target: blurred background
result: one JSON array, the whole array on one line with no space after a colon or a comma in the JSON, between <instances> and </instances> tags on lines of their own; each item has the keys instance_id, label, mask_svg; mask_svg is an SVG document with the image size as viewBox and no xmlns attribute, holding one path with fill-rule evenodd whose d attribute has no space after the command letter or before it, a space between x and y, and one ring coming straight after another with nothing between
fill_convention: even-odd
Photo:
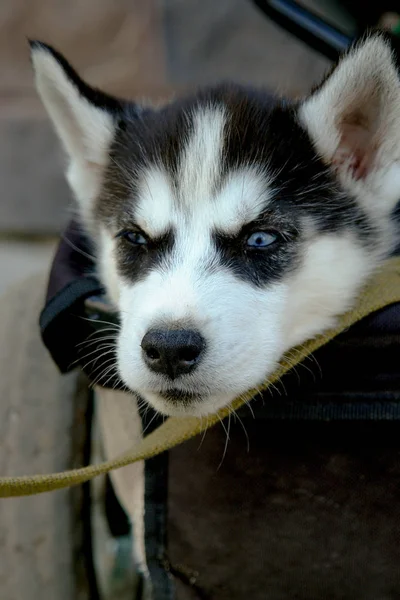
<instances>
[{"instance_id":1,"label":"blurred background","mask_svg":"<svg viewBox=\"0 0 400 600\"><path fill-rule=\"evenodd\" d=\"M14 280L47 264L54 246L54 238L68 219L71 198L63 176L63 156L46 115L35 92L26 38L39 39L53 45L62 52L88 82L113 94L131 98L158 100L192 87L222 79L232 79L264 85L290 96L304 94L321 76L329 64L328 60L266 17L252 0L100 0L1 0L0 5L0 177L2 184L0 207L0 292ZM396 2L364 3L359 0L301 0L302 4L351 35L378 21L384 11L396 6Z\"/></svg>"},{"instance_id":2,"label":"blurred background","mask_svg":"<svg viewBox=\"0 0 400 600\"><path fill-rule=\"evenodd\" d=\"M48 264L54 245L54 238L68 218L71 198L63 176L63 156L48 119L35 92L26 38L39 39L53 45L62 52L88 82L111 93L126 97L160 99L197 85L221 79L233 79L265 85L292 95L304 93L321 75L329 62L266 19L251 0L116 0L2 0L0 6L0 179L2 186L0 205L0 292L14 280Z\"/></svg>"}]
</instances>

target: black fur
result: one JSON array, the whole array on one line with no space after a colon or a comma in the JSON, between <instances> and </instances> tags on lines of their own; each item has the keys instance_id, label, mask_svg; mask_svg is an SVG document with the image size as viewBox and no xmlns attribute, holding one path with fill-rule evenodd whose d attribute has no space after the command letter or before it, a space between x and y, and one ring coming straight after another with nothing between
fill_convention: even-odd
<instances>
[{"instance_id":1,"label":"black fur","mask_svg":"<svg viewBox=\"0 0 400 600\"><path fill-rule=\"evenodd\" d=\"M133 245L122 236L118 236L117 255L119 268L121 275L130 281L134 280L139 281L144 278L155 266L159 266L167 263L173 248L173 232L171 231L161 237L150 241L148 245Z\"/></svg>"},{"instance_id":2,"label":"black fur","mask_svg":"<svg viewBox=\"0 0 400 600\"><path fill-rule=\"evenodd\" d=\"M230 170L247 165L257 165L264 168L271 182L268 187L272 190L272 199L268 203L268 213L260 217L260 228L269 228L279 222L278 231L287 232L301 231L302 218L310 217L318 231L336 232L350 225L365 239L373 230L373 226L353 199L341 191L333 173L318 157L308 136L297 120L297 105L276 101L263 92L229 84L225 84L208 89L158 110L147 110L138 119L126 121L125 129L118 129L111 153L111 160L104 179L104 188L97 205L97 218L119 228L129 227L125 216L133 213L134 200L132 173L148 166L162 164L171 179L177 185L178 166L181 153L192 130L192 115L202 106L224 106L228 117L223 151L224 163L220 178L220 186ZM239 250L242 242L225 236L223 232L215 232L215 239L219 252L221 264L231 269L237 276L260 286L274 280L296 264L295 257L300 250L301 235L295 242L284 235L276 248L257 253ZM126 255L120 259L120 268L124 275L134 279L146 272L154 262L149 256L162 260L162 253L146 255L141 262L132 257L131 267Z\"/></svg>"},{"instance_id":3,"label":"black fur","mask_svg":"<svg viewBox=\"0 0 400 600\"><path fill-rule=\"evenodd\" d=\"M32 52L42 49L51 54L61 66L68 78L77 89L82 96L95 106L112 114L117 118L121 116L128 102L118 99L99 90L90 86L82 80L71 65L64 56L51 46L40 41L34 40L28 40Z\"/></svg>"},{"instance_id":4,"label":"black fur","mask_svg":"<svg viewBox=\"0 0 400 600\"><path fill-rule=\"evenodd\" d=\"M324 230L335 231L347 224L356 222L363 223L365 218L352 200L341 193L332 171L319 159L307 134L298 121L296 115L296 105L287 106L279 102L273 107L271 97L261 92L234 85L222 85L204 90L197 95L187 98L158 110L146 110L139 118L125 122L125 127L118 130L111 152L112 159L105 177L103 193L98 202L97 212L98 218L114 221L118 214L125 214L124 205L132 202L132 179L130 174L148 165L163 164L172 180L176 180L179 158L191 131L193 114L198 107L210 105L226 107L229 121L225 133L224 168L221 174L222 179L231 169L249 164L262 166L273 179L273 187L276 191L274 201L283 209L295 212L297 217L303 210L309 215L317 218L318 227Z\"/></svg>"},{"instance_id":5,"label":"black fur","mask_svg":"<svg viewBox=\"0 0 400 600\"><path fill-rule=\"evenodd\" d=\"M119 230L127 229L135 223L127 221L127 215L132 215L135 198L135 175L147 166L162 165L174 185L178 185L178 168L180 157L193 128L193 116L200 107L222 106L227 116L227 122L224 133L223 162L218 186L222 185L228 173L246 165L256 166L265 171L268 178L268 187L273 196L268 202L268 212L260 217L260 228L271 228L278 222L279 242L272 248L264 251L244 250L240 236L232 239L221 232L214 232L221 263L232 270L238 276L260 285L277 278L293 264L300 247L302 222L305 217L311 218L315 229L326 232L336 232L351 225L364 241L374 229L368 218L354 200L341 190L333 172L318 156L308 135L297 118L298 104L277 100L263 91L231 84L223 84L208 88L158 109L141 109L135 104L114 98L89 86L83 82L63 56L49 46L40 42L31 42L32 49L42 48L51 53L81 94L97 107L114 115L116 123L116 136L110 151L110 161L104 176L102 191L97 201L95 215L98 220ZM166 260L173 247L174 232L171 231L158 241L154 241L146 248L129 247L126 241L120 240L118 246L119 267L122 274L131 279L142 277L156 264Z\"/></svg>"}]
</instances>

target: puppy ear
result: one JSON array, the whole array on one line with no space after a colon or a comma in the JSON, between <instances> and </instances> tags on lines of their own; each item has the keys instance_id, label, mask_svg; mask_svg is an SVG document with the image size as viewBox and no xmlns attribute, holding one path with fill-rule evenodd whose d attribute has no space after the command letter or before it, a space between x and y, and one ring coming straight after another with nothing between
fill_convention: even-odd
<instances>
[{"instance_id":1,"label":"puppy ear","mask_svg":"<svg viewBox=\"0 0 400 600\"><path fill-rule=\"evenodd\" d=\"M30 41L32 62L34 70L37 90L50 116L70 160L67 177L78 199L84 202L91 202L98 192L102 170L107 163L109 150L115 133L117 123L122 114L123 108L122 103L116 99L92 88L83 82L71 66L62 55L49 46L40 42Z\"/></svg>"},{"instance_id":2,"label":"puppy ear","mask_svg":"<svg viewBox=\"0 0 400 600\"><path fill-rule=\"evenodd\" d=\"M396 58L390 37L380 32L375 32L356 44L341 60L328 77L300 107L299 114L301 121L305 125L318 152L325 162L332 166L344 184L360 191L367 186L373 191L380 187L386 193L387 201L393 204L400 196L400 122L400 81L396 66Z\"/></svg>"}]
</instances>

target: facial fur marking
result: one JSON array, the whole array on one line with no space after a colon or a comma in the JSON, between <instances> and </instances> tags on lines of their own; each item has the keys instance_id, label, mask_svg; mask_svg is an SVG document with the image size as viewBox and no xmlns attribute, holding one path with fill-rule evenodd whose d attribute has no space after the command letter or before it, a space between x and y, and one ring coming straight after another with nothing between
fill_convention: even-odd
<instances>
[{"instance_id":1,"label":"facial fur marking","mask_svg":"<svg viewBox=\"0 0 400 600\"><path fill-rule=\"evenodd\" d=\"M165 171L160 168L153 167L143 171L138 179L137 190L137 200L134 204L132 212L132 217L137 224L150 235L156 237L162 234L172 226L172 216L174 213L174 188L170 179Z\"/></svg>"},{"instance_id":2,"label":"facial fur marking","mask_svg":"<svg viewBox=\"0 0 400 600\"><path fill-rule=\"evenodd\" d=\"M283 102L260 91L233 84L212 86L161 107L137 109L136 104L111 100L82 82L70 66L50 48L39 44L32 47L37 86L70 159L69 181L78 200L83 221L97 247L97 271L120 316L121 328L117 343L117 369L124 384L158 410L169 415L205 415L229 404L234 398L261 384L272 373L284 351L324 331L353 303L362 287L398 243L398 224L394 211L400 197L400 125L399 40L377 32L365 37L351 49L316 90L300 103ZM156 367L143 357L142 340L161 323L170 348L169 330L182 329L181 343L186 333L196 332L207 346L193 371L169 364L169 371L162 371L165 360ZM185 354L185 347L171 350L168 361ZM114 238L123 229L133 233Z\"/></svg>"},{"instance_id":3,"label":"facial fur marking","mask_svg":"<svg viewBox=\"0 0 400 600\"><path fill-rule=\"evenodd\" d=\"M216 191L220 177L222 164L222 154L226 116L223 107L209 107L197 109L192 116L193 121L191 135L180 157L177 177L178 195L179 203L187 208L202 202L209 202Z\"/></svg>"},{"instance_id":4,"label":"facial fur marking","mask_svg":"<svg viewBox=\"0 0 400 600\"><path fill-rule=\"evenodd\" d=\"M150 239L148 244L144 245L133 245L126 236L122 235L118 236L116 248L116 255L119 273L127 282L138 282L144 279L152 269L165 269L169 261L174 245L174 235L171 229L163 235Z\"/></svg>"}]
</instances>

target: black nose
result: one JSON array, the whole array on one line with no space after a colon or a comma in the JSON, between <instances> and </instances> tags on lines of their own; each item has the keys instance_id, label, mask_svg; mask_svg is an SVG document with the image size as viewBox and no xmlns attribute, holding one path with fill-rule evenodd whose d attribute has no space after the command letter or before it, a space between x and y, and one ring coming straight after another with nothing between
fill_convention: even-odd
<instances>
[{"instance_id":1,"label":"black nose","mask_svg":"<svg viewBox=\"0 0 400 600\"><path fill-rule=\"evenodd\" d=\"M147 332L143 338L141 344L145 361L148 366L152 371L166 375L172 379L190 372L195 369L199 362L200 357L205 347L205 341L199 333L193 330L179 329L154 329Z\"/></svg>"}]
</instances>

